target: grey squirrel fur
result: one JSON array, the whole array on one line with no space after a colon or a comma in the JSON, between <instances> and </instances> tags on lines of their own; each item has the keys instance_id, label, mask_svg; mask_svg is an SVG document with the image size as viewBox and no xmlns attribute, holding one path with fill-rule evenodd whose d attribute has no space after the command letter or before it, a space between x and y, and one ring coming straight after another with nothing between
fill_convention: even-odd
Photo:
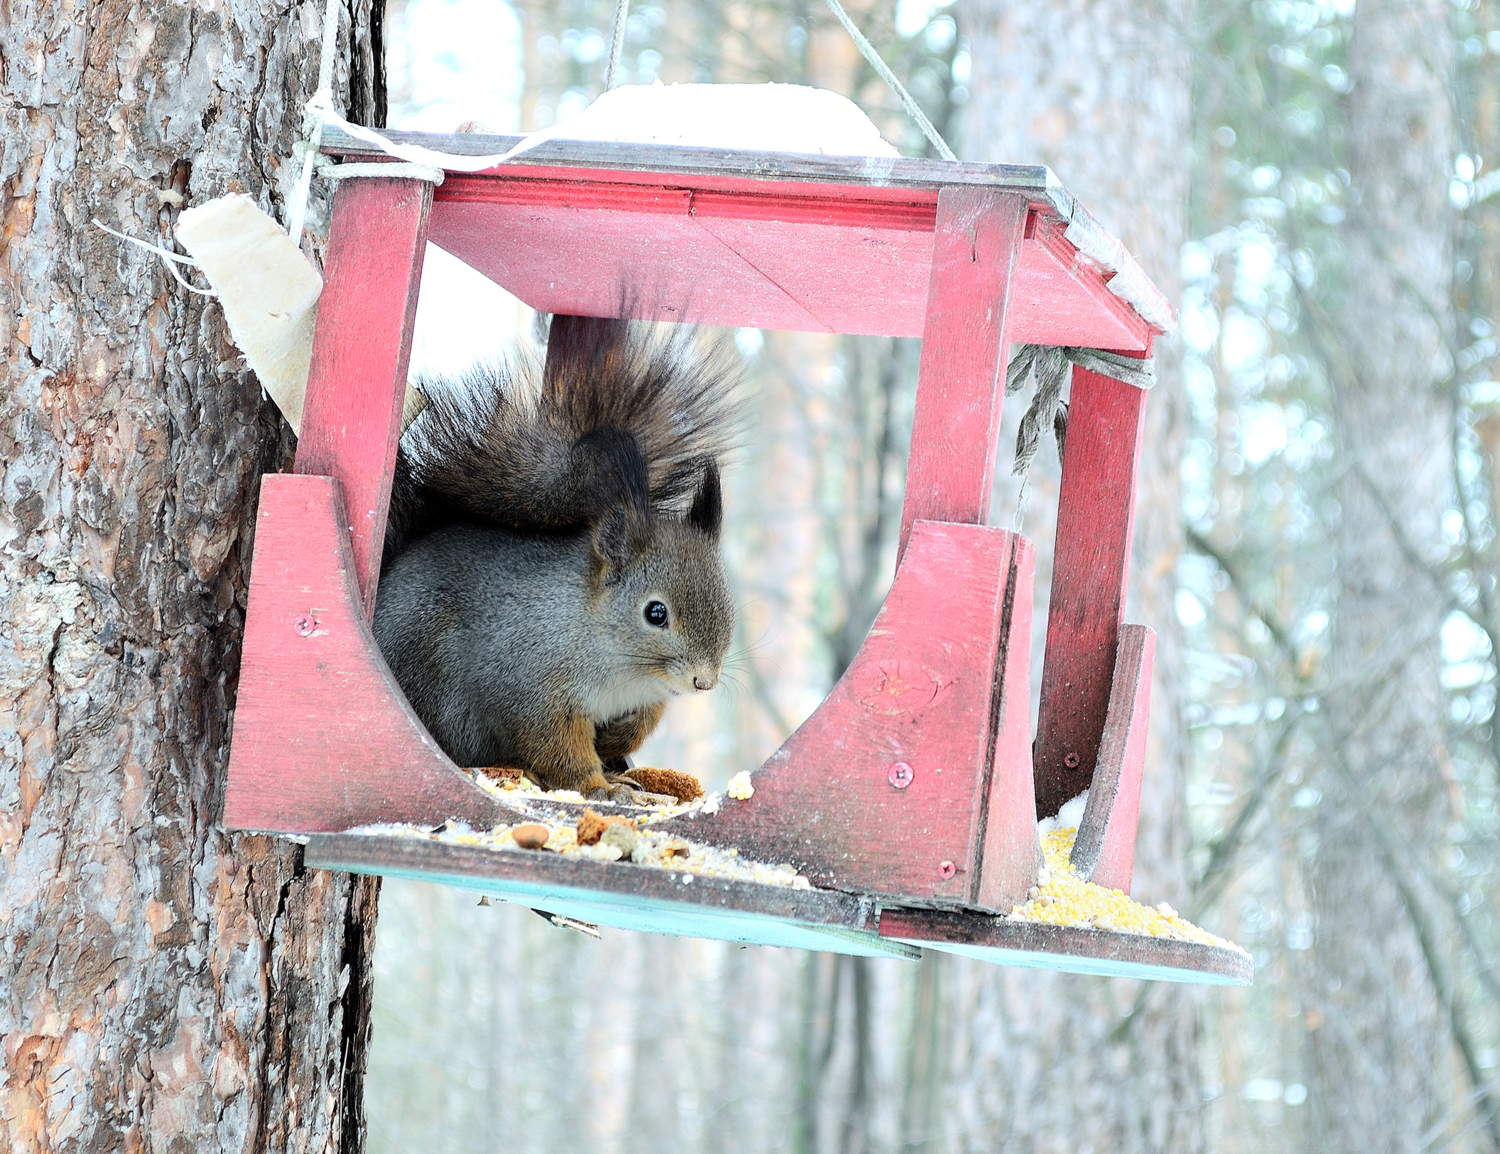
<instances>
[{"instance_id":1,"label":"grey squirrel fur","mask_svg":"<svg viewBox=\"0 0 1500 1154\"><path fill-rule=\"evenodd\" d=\"M544 786L623 800L634 790L617 772L656 725L669 697L715 687L733 630L733 610L718 544L723 511L718 466L734 430L737 367L724 348L705 347L688 328L558 315L551 319L544 365L523 353L509 363L476 367L461 382L461 392L428 386L429 403L401 441L373 627L383 655L412 706L439 744L459 765L519 767Z\"/></svg>"}]
</instances>

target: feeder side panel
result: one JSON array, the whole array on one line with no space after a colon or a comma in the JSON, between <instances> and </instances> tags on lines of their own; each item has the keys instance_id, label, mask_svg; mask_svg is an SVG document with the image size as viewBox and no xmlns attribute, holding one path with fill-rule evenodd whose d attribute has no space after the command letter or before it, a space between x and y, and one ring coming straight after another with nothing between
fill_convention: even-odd
<instances>
[{"instance_id":1,"label":"feeder side panel","mask_svg":"<svg viewBox=\"0 0 1500 1154\"><path fill-rule=\"evenodd\" d=\"M1059 500L1055 551L1034 765L1038 816L1047 818L1090 785L1108 707L1128 575L1134 518L1134 502L1144 416L1144 391L1075 366Z\"/></svg>"}]
</instances>

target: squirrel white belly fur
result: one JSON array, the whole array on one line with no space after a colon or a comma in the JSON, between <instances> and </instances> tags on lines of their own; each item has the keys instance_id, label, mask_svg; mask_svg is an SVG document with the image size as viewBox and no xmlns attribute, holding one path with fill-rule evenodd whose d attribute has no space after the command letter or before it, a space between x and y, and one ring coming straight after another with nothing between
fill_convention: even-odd
<instances>
[{"instance_id":1,"label":"squirrel white belly fur","mask_svg":"<svg viewBox=\"0 0 1500 1154\"><path fill-rule=\"evenodd\" d=\"M718 464L734 428L737 365L722 347L702 347L691 330L558 315L551 321L544 367L523 356L503 367L476 368L463 382L467 397L439 388L400 444L374 628L382 653L412 705L446 753L461 765L518 767L546 786L617 798L632 791L612 773L655 727L670 696L709 690L717 684L733 630L733 610L719 548L722 506Z\"/></svg>"}]
</instances>

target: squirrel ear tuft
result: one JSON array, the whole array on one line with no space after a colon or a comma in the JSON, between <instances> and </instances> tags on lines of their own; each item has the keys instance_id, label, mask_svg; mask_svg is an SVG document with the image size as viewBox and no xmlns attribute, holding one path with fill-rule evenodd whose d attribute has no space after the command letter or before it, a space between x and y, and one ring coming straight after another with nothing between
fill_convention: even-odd
<instances>
[{"instance_id":1,"label":"squirrel ear tuft","mask_svg":"<svg viewBox=\"0 0 1500 1154\"><path fill-rule=\"evenodd\" d=\"M703 478L687 515L687 523L703 532L717 542L721 531L723 506L719 472L716 462L710 459L705 462Z\"/></svg>"}]
</instances>

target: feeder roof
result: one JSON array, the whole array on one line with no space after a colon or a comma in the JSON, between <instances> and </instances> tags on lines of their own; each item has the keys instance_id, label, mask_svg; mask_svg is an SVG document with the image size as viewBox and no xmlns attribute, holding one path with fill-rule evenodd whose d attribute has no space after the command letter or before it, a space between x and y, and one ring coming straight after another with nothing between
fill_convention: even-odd
<instances>
[{"instance_id":1,"label":"feeder roof","mask_svg":"<svg viewBox=\"0 0 1500 1154\"><path fill-rule=\"evenodd\" d=\"M1007 328L1011 341L1139 351L1176 324L1176 312L1119 241L1100 226L1046 166L984 164L908 158L795 154L558 138L545 141L503 165L480 173L451 172L435 193L428 238L541 311L613 316L624 302L639 317L797 330L902 336L921 336L926 316L939 192L946 188L977 187L1025 195L1031 210ZM386 132L391 141L461 157L503 153L523 137ZM370 146L329 128L322 148L335 155L369 155Z\"/></svg>"}]
</instances>

